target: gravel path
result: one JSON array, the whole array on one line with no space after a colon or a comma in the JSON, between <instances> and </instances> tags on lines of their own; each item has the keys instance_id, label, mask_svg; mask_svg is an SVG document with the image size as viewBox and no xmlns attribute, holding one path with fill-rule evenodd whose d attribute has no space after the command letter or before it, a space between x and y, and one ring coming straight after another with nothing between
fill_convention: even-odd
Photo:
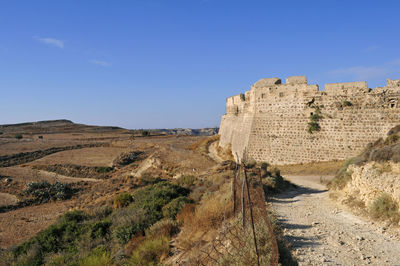
<instances>
[{"instance_id":1,"label":"gravel path","mask_svg":"<svg viewBox=\"0 0 400 266\"><path fill-rule=\"evenodd\" d=\"M285 178L300 186L290 191L280 194L272 199L272 203L281 224L284 229L285 238L291 243L295 255L298 259L300 265L400 265L400 242L384 228L350 213L330 200L325 186L320 183L320 177L310 176L286 176Z\"/></svg>"}]
</instances>

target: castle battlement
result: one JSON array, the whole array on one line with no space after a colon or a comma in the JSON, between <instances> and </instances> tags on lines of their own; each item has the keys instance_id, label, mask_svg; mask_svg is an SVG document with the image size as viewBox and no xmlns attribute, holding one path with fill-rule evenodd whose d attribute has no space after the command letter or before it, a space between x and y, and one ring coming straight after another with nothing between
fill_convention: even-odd
<instances>
[{"instance_id":1,"label":"castle battlement","mask_svg":"<svg viewBox=\"0 0 400 266\"><path fill-rule=\"evenodd\" d=\"M308 84L306 76L287 77L284 84L280 78L270 78L262 79L253 84L250 90L244 93L227 98L226 103L227 112L222 118L220 128L220 146L231 145L233 152L241 156L246 147L249 156L259 161L265 161L277 164L298 163L314 161L325 161L349 158L359 153L368 143L386 135L389 129L400 123L400 80L387 80L386 86L370 89L365 81L326 84L323 90L319 91L319 86L315 84ZM318 111L321 117L310 134L310 117Z\"/></svg>"}]
</instances>

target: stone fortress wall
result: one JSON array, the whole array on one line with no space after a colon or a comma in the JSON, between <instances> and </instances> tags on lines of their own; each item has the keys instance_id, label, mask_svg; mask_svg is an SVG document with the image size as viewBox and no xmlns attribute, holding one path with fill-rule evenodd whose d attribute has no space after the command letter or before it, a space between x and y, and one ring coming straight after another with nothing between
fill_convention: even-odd
<instances>
[{"instance_id":1,"label":"stone fortress wall","mask_svg":"<svg viewBox=\"0 0 400 266\"><path fill-rule=\"evenodd\" d=\"M245 149L248 158L280 165L312 162L317 161L345 160L358 154L365 148L367 144L385 136L389 130L400 123L400 80L387 80L387 86L373 89L368 88L366 82L357 82L326 84L323 92L319 90L318 85L309 85L305 76L288 77L283 85L279 78L262 79L252 85L251 89L245 93L227 98L226 103L226 114L222 116L220 127L220 147L231 146L233 154L241 159ZM323 117L318 122L320 130L309 133L310 115L318 113Z\"/></svg>"}]
</instances>

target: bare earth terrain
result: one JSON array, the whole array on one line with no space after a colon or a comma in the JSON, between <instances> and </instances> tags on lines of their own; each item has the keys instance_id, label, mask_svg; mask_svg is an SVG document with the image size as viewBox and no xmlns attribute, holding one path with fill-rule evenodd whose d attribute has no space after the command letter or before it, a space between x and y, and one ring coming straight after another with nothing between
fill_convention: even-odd
<instances>
[{"instance_id":1,"label":"bare earth terrain","mask_svg":"<svg viewBox=\"0 0 400 266\"><path fill-rule=\"evenodd\" d=\"M319 176L284 176L290 181L300 186L275 197L272 204L284 229L286 238L292 245L293 250L298 259L300 265L400 265L400 242L382 226L353 215L343 207L339 206L328 197L328 192L325 186L321 184ZM329 179L325 176L324 180Z\"/></svg>"},{"instance_id":2,"label":"bare earth terrain","mask_svg":"<svg viewBox=\"0 0 400 266\"><path fill-rule=\"evenodd\" d=\"M144 137L138 132L118 128L89 126L72 123L68 121L60 120L34 124L11 125L3 126L4 133L0 137L0 191L0 249L5 249L18 244L28 239L55 222L58 217L67 211L76 208L89 209L96 205L104 204L114 198L116 194L131 190L136 186L137 177L145 173L166 178L171 178L186 174L200 173L216 164L213 160L206 156L189 149L189 146L205 138L204 136L167 136L157 135L149 137ZM45 204L39 202L17 205L25 200L23 192L29 182L45 181L51 183L59 182L71 184L78 191L72 198L64 201L51 201ZM134 161L122 166L114 166L114 160L123 154L137 151L139 155ZM23 134L23 139L16 139L15 134ZM57 148L54 152L47 150ZM108 168L107 172L100 172Z\"/></svg>"}]
</instances>

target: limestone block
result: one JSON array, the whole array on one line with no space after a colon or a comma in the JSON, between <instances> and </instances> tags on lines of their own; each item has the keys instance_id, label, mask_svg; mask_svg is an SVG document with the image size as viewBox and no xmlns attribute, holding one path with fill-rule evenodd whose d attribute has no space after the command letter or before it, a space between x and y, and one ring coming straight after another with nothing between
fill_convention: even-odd
<instances>
[{"instance_id":1,"label":"limestone block","mask_svg":"<svg viewBox=\"0 0 400 266\"><path fill-rule=\"evenodd\" d=\"M370 91L369 90L369 89L366 82L362 81L363 82L357 82L337 83L329 83L325 85L324 90L327 94L336 95L348 95L366 92Z\"/></svg>"},{"instance_id":2,"label":"limestone block","mask_svg":"<svg viewBox=\"0 0 400 266\"><path fill-rule=\"evenodd\" d=\"M395 80L387 79L387 87L400 87L400 80Z\"/></svg>"},{"instance_id":3,"label":"limestone block","mask_svg":"<svg viewBox=\"0 0 400 266\"><path fill-rule=\"evenodd\" d=\"M293 76L286 78L286 84L307 84L307 80L306 76Z\"/></svg>"},{"instance_id":4,"label":"limestone block","mask_svg":"<svg viewBox=\"0 0 400 266\"><path fill-rule=\"evenodd\" d=\"M254 83L252 87L256 88L260 88L267 87L273 85L281 84L281 79L277 78L263 78L265 79L261 79L255 83Z\"/></svg>"}]
</instances>

